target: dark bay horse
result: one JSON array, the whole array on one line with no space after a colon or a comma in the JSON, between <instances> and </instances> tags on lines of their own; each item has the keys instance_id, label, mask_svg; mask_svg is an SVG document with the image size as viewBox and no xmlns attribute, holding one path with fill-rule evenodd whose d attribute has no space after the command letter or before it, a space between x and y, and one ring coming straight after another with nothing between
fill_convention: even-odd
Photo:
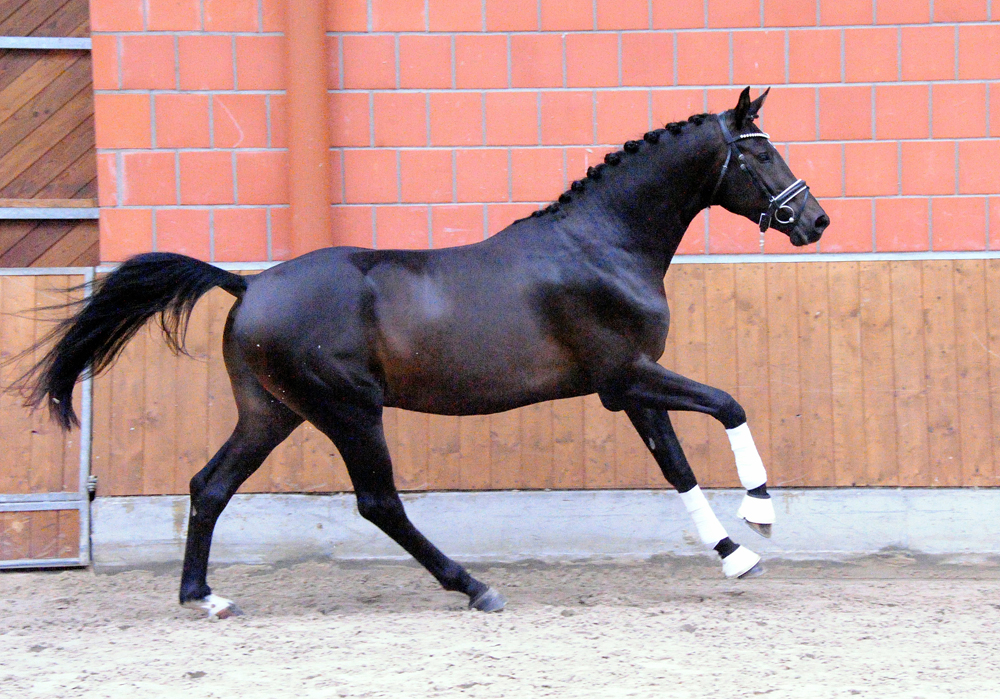
<instances>
[{"instance_id":1,"label":"dark bay horse","mask_svg":"<svg viewBox=\"0 0 1000 699\"><path fill-rule=\"evenodd\" d=\"M224 355L238 408L238 421L230 438L190 483L191 507L180 591L180 603L222 618L237 611L230 601L212 594L205 578L214 524L237 489L299 424L307 419L332 440L346 462L360 512L423 564L445 589L467 594L474 609L501 610L505 599L438 550L409 522L395 487L381 419L384 406L438 414L467 415L504 411L537 402L597 393L608 410L624 410L693 517L702 541L719 553L726 576L743 578L760 572L758 555L730 540L702 494L671 425L668 410L696 411L715 416L729 433L741 481L748 492L738 514L765 536L774 520L764 469L747 426L744 409L727 393L687 379L659 366L670 321L662 280L685 231L698 212L714 204L785 233L796 247L817 241L830 219L754 123L767 92L751 102L747 87L735 108L718 115L697 115L626 143L552 204L482 242L452 249L405 251L345 247L317 250L248 279L182 255L153 253L133 257L95 285L95 292L56 330L56 343L22 383L30 406L46 405L64 429L77 422L70 396L81 374L105 370L142 324L157 314L169 344L179 350L189 314L198 298L217 285L236 297L224 333Z\"/></svg>"}]
</instances>

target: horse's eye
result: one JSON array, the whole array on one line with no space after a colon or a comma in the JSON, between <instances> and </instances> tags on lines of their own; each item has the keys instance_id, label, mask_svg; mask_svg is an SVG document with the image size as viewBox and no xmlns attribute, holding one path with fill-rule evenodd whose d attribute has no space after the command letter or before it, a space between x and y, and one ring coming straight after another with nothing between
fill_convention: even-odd
<instances>
[{"instance_id":1,"label":"horse's eye","mask_svg":"<svg viewBox=\"0 0 1000 699\"><path fill-rule=\"evenodd\" d=\"M756 158L761 162L765 163L771 161L771 156L769 152L765 151L756 155Z\"/></svg>"}]
</instances>

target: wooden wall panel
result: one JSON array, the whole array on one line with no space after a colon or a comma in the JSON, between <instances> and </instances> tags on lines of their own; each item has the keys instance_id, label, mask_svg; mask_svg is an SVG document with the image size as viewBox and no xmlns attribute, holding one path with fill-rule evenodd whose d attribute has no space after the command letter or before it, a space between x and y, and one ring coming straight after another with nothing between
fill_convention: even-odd
<instances>
[{"instance_id":1,"label":"wooden wall panel","mask_svg":"<svg viewBox=\"0 0 1000 699\"><path fill-rule=\"evenodd\" d=\"M737 317L735 269L729 265L705 265L705 309L714 309L711 313L707 313L705 349L706 353L706 369L711 369L711 380L720 386L738 387ZM699 417L707 426L706 430L708 441L707 462L699 468L699 480L706 487L719 487L732 482L731 450L728 438L712 418Z\"/></svg>"},{"instance_id":2,"label":"wooden wall panel","mask_svg":"<svg viewBox=\"0 0 1000 699\"><path fill-rule=\"evenodd\" d=\"M1000 260L886 261L674 266L666 280L675 322L661 364L732 392L743 403L773 485L785 487L999 485L1000 468ZM386 410L386 434L401 489L666 488L659 470L623 414L608 413L595 396L549 403L499 415L455 418ZM156 334L140 334L118 365L95 385L95 470L101 474L101 493L184 492L188 480L227 438L236 418L221 356L221 332L233 299L217 290L199 305L191 330L192 358L169 356ZM350 489L344 468L329 440L305 425L276 452L244 487L245 492L319 492ZM675 423L696 473L705 487L734 487L739 485L724 429L706 416L677 416ZM176 435L166 438L161 428L172 424ZM175 401L173 417L163 413Z\"/></svg>"},{"instance_id":3,"label":"wooden wall panel","mask_svg":"<svg viewBox=\"0 0 1000 699\"><path fill-rule=\"evenodd\" d=\"M77 492L79 488L79 431L65 433L49 420L46 411L31 413L23 407L21 396L9 393L0 393L0 479L0 494L28 494ZM0 385L7 387L41 356L37 352L17 362L7 362L45 336L57 314L49 311L34 311L37 307L52 306L80 296L69 289L82 283L82 275L47 275L43 276L0 276L0 362ZM79 556L79 511L45 511L0 513L0 560L59 558ZM78 411L80 407L79 390L73 401Z\"/></svg>"},{"instance_id":4,"label":"wooden wall panel","mask_svg":"<svg viewBox=\"0 0 1000 699\"><path fill-rule=\"evenodd\" d=\"M990 398L990 360L986 289L986 266L978 261L960 261L955 262L954 284L955 290L955 321L958 409L962 467L959 482L966 485L987 486L996 483L993 467L993 435L992 408Z\"/></svg>"},{"instance_id":5,"label":"wooden wall panel","mask_svg":"<svg viewBox=\"0 0 1000 699\"><path fill-rule=\"evenodd\" d=\"M899 483L898 476L896 426L895 385L893 359L892 288L888 264L879 262L862 262L859 266L859 311L861 322L860 350L862 369L860 376L863 394L865 470L856 473L854 480L856 485L893 485Z\"/></svg>"},{"instance_id":6,"label":"wooden wall panel","mask_svg":"<svg viewBox=\"0 0 1000 699\"><path fill-rule=\"evenodd\" d=\"M5 0L0 5L0 36L72 37L87 36L89 32L89 9L87 0Z\"/></svg>"},{"instance_id":7,"label":"wooden wall panel","mask_svg":"<svg viewBox=\"0 0 1000 699\"><path fill-rule=\"evenodd\" d=\"M78 490L79 462L79 435L77 431L64 433L48 419L46 411L31 413L23 407L21 396L10 393L0 393L0 442L4 447L0 455L0 493L20 494L46 492L68 492ZM52 312L34 312L35 308L55 305L79 296L79 292L68 292L83 281L82 275L47 275L43 276L0 276L0 362L0 385L9 386L40 356L36 354L24 357L18 362L7 362L42 338L51 327L56 314ZM79 395L74 398L79 409Z\"/></svg>"},{"instance_id":8,"label":"wooden wall panel","mask_svg":"<svg viewBox=\"0 0 1000 699\"><path fill-rule=\"evenodd\" d=\"M74 558L79 556L80 528L78 510L51 510L45 511L11 512L0 512L0 562L23 559Z\"/></svg>"},{"instance_id":9,"label":"wooden wall panel","mask_svg":"<svg viewBox=\"0 0 1000 699\"><path fill-rule=\"evenodd\" d=\"M765 359L768 371L770 440L769 481L776 485L805 486L802 469L811 466L803 463L801 432L801 402L798 327L798 298L796 278L796 265L784 264L766 264L766 305L763 310L766 320L768 350ZM751 429L756 429L756 423L751 423Z\"/></svg>"},{"instance_id":10,"label":"wooden wall panel","mask_svg":"<svg viewBox=\"0 0 1000 699\"><path fill-rule=\"evenodd\" d=\"M828 427L832 437L831 447L833 464L832 483L854 485L865 480L867 461L865 432L866 428L863 354L861 350L861 305L859 297L859 264L854 262L827 265L828 283L827 294L829 311L831 419Z\"/></svg>"},{"instance_id":11,"label":"wooden wall panel","mask_svg":"<svg viewBox=\"0 0 1000 699\"><path fill-rule=\"evenodd\" d=\"M663 365L674 372L703 383L707 382L707 326L705 310L705 265L678 265L671 272L673 279L673 302L671 306L671 333L675 336L673 365ZM709 452L708 435L718 425L712 425L713 420L697 413L673 413L671 420L690 463L707 464Z\"/></svg>"},{"instance_id":12,"label":"wooden wall panel","mask_svg":"<svg viewBox=\"0 0 1000 699\"><path fill-rule=\"evenodd\" d=\"M0 49L0 200L3 207L65 207L68 200L96 207L97 188L91 56L89 51ZM0 220L0 267L93 266L99 261L97 222L92 220ZM89 35L89 13L87 0L14 0L0 4L0 36L76 37Z\"/></svg>"},{"instance_id":13,"label":"wooden wall panel","mask_svg":"<svg viewBox=\"0 0 1000 699\"><path fill-rule=\"evenodd\" d=\"M801 411L800 427L803 460L798 465L801 486L816 486L835 481L833 441L833 405L831 344L829 318L828 263L796 265L798 297L798 357L800 381Z\"/></svg>"}]
</instances>

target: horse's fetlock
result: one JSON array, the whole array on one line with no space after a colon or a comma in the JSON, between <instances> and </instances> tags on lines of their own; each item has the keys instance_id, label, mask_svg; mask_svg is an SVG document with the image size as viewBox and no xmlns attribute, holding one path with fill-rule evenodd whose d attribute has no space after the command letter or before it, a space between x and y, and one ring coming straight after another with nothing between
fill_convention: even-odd
<instances>
[{"instance_id":1,"label":"horse's fetlock","mask_svg":"<svg viewBox=\"0 0 1000 699\"><path fill-rule=\"evenodd\" d=\"M189 585L182 585L179 595L179 603L182 605L192 601L206 599L211 593L211 588L205 583L198 583Z\"/></svg>"},{"instance_id":2,"label":"horse's fetlock","mask_svg":"<svg viewBox=\"0 0 1000 699\"><path fill-rule=\"evenodd\" d=\"M478 590L477 585L485 589L486 586L474 580L468 572L459 564L453 562L443 570L438 577L439 582L445 590L470 594L474 590Z\"/></svg>"}]
</instances>

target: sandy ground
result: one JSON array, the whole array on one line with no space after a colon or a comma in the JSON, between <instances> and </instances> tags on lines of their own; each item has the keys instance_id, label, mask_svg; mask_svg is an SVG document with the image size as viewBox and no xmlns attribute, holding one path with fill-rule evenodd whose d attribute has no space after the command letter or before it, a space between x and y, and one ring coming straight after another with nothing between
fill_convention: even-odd
<instances>
[{"instance_id":1,"label":"sandy ground","mask_svg":"<svg viewBox=\"0 0 1000 699\"><path fill-rule=\"evenodd\" d=\"M325 697L770 697L1000 697L1000 562L987 560L958 566L896 552L846 563L770 563L766 576L749 581L725 581L711 559L664 559L626 564L536 564L475 566L472 572L502 590L510 600L506 611L495 615L466 611L462 596L439 590L424 571L407 564L306 562L284 567L235 566L214 570L210 580L217 593L236 599L247 615L212 623L176 606L177 569L99 574L82 571L0 573L0 697L224 698Z\"/></svg>"}]
</instances>

